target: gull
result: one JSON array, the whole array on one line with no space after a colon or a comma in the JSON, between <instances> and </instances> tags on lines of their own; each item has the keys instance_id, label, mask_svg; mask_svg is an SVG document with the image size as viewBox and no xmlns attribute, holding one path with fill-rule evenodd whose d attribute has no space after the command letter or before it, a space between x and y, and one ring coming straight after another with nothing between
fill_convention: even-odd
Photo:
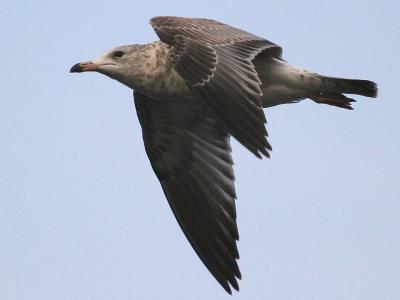
<instances>
[{"instance_id":1,"label":"gull","mask_svg":"<svg viewBox=\"0 0 400 300\"><path fill-rule=\"evenodd\" d=\"M242 278L237 262L239 255L236 243L239 237L236 219L234 175L230 141L231 135L257 157L269 157L272 149L267 139L266 122L263 108L290 103L295 103L308 98L317 103L352 109L351 104L356 101L343 94L354 94L369 97L377 97L377 87L374 81L338 78L325 76L290 65L282 57L281 47L261 37L214 20L194 18L172 17L154 17L149 21L160 40L144 45L124 45L106 52L95 60L75 64L69 72L97 71L133 89L135 105L142 132L145 149L153 169L178 223L196 253L213 276L230 295L231 287L239 291L238 279Z\"/></svg>"}]
</instances>

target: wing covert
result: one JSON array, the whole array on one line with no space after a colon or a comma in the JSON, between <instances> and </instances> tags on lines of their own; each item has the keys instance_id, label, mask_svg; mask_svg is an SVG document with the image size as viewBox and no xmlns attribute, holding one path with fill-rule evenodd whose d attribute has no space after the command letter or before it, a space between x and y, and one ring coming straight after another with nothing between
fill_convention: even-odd
<instances>
[{"instance_id":1,"label":"wing covert","mask_svg":"<svg viewBox=\"0 0 400 300\"><path fill-rule=\"evenodd\" d=\"M194 19L174 17L154 17L150 22L162 42L171 45L172 54L176 69L181 76L186 79L195 95L205 103L228 132L257 156L261 157L260 153L269 157L268 150L272 150L266 138L268 136L265 126L266 121L262 107L262 92L260 87L261 83L252 61L256 55L262 52L279 58L282 52L280 47L262 38L247 32L213 20L203 19Z\"/></svg>"}]
</instances>

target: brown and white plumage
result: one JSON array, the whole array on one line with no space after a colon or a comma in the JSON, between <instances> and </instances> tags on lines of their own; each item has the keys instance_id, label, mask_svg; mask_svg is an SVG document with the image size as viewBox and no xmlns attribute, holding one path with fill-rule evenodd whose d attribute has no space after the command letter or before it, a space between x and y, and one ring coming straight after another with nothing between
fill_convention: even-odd
<instances>
[{"instance_id":1,"label":"brown and white plumage","mask_svg":"<svg viewBox=\"0 0 400 300\"><path fill-rule=\"evenodd\" d=\"M236 218L234 177L229 139L231 135L258 157L269 156L270 145L267 140L266 121L262 108L287 103L293 103L309 97L316 102L351 109L351 104L354 100L342 95L345 93L376 97L377 89L372 81L344 79L322 76L287 64L281 57L282 49L274 43L247 32L213 20L172 17L155 17L150 22L161 41L143 45L130 45L118 47L107 52L94 61L76 64L71 68L71 72L97 71L121 82L134 90L135 105L142 130L146 152L173 212L186 237L204 264L226 291L231 293L231 288L239 289L237 281L241 276L237 263L239 256L236 244L238 237Z\"/></svg>"},{"instance_id":2,"label":"brown and white plumage","mask_svg":"<svg viewBox=\"0 0 400 300\"><path fill-rule=\"evenodd\" d=\"M196 97L205 103L216 116L220 122L235 138L256 155L260 156L259 152L267 156L271 148L266 139L265 118L262 108L262 99L261 82L251 60L260 53L266 50L271 55L279 57L281 52L280 47L264 39L252 34L216 21L205 19L191 19L171 17L157 17L149 21L162 41L171 46L175 68L186 81Z\"/></svg>"}]
</instances>

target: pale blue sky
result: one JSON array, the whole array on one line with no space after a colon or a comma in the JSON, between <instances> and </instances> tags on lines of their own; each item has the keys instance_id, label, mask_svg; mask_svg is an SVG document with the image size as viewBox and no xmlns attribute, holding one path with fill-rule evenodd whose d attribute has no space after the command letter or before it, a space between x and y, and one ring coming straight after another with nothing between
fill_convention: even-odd
<instances>
[{"instance_id":1,"label":"pale blue sky","mask_svg":"<svg viewBox=\"0 0 400 300\"><path fill-rule=\"evenodd\" d=\"M0 11L1 72L0 125L0 300L206 299L343 300L400 300L400 160L399 81L400 26L398 1L194 1L97 1L4 1ZM178 227L149 164L143 148L140 128L129 89L99 74L69 74L69 68L76 62L93 58L105 50L121 44L146 43L157 39L148 23L148 18L158 15L172 15L214 18L255 33L281 45L289 62L323 74L374 80L379 84L379 97L376 101L358 96L354 112L308 102L266 110L270 140L274 149L271 160L259 160L233 141L235 169L237 177L240 265L243 276L240 292L229 298L198 259Z\"/></svg>"}]
</instances>

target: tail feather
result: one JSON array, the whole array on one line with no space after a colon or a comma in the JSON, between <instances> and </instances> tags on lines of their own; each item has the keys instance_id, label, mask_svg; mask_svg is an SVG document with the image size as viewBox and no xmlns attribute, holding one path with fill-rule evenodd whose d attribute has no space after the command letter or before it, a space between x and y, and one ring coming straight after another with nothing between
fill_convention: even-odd
<instances>
[{"instance_id":1,"label":"tail feather","mask_svg":"<svg viewBox=\"0 0 400 300\"><path fill-rule=\"evenodd\" d=\"M355 94L373 98L377 97L377 91L378 91L376 83L368 80L351 79L347 79L330 77L320 76L321 80L326 83L329 87L329 91L332 92L332 88L336 92L347 94Z\"/></svg>"},{"instance_id":2,"label":"tail feather","mask_svg":"<svg viewBox=\"0 0 400 300\"><path fill-rule=\"evenodd\" d=\"M308 97L317 103L321 103L335 106L347 109L353 109L351 105L352 102L356 102L355 100L347 97L342 94L353 94L360 95L373 98L377 97L377 91L378 91L376 83L367 80L349 79L337 78L318 75L317 76L322 82L319 92Z\"/></svg>"}]
</instances>

